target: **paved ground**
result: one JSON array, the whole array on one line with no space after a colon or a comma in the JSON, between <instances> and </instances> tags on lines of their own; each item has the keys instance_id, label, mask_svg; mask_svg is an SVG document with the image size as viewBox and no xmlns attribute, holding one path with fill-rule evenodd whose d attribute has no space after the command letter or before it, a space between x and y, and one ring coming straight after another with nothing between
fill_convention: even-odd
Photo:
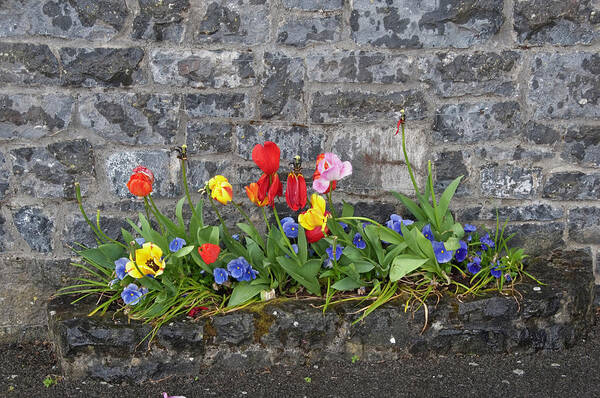
<instances>
[{"instance_id":1,"label":"paved ground","mask_svg":"<svg viewBox=\"0 0 600 398\"><path fill-rule=\"evenodd\" d=\"M208 369L196 377L175 378L138 385L121 384L115 385L94 381L72 381L59 378L48 388L42 383L47 377L54 378L59 373L51 347L47 344L0 346L1 357L0 374L0 396L13 397L150 397L162 398L162 392L188 397L438 397L600 397L600 321L596 323L588 337L575 347L567 351L521 355L439 357L434 359L414 359L376 364L356 363L331 363L313 367L274 367L253 372L218 372Z\"/></svg>"}]
</instances>

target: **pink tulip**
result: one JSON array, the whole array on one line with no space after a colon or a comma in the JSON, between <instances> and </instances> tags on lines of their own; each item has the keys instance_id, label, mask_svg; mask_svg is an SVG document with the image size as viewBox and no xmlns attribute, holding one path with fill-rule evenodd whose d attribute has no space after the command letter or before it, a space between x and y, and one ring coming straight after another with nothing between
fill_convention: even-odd
<instances>
[{"instance_id":1,"label":"pink tulip","mask_svg":"<svg viewBox=\"0 0 600 398\"><path fill-rule=\"evenodd\" d=\"M314 179L313 184L313 188L320 193L324 193L329 189L330 183L337 181L352 174L352 166L350 162L346 161L342 162L336 154L332 153L325 153L322 161L318 163L317 168L318 173L320 174L318 178Z\"/></svg>"}]
</instances>

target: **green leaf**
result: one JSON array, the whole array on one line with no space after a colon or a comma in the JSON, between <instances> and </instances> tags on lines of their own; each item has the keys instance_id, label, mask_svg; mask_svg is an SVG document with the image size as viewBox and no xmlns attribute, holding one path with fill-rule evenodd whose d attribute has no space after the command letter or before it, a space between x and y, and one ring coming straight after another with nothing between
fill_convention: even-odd
<instances>
[{"instance_id":1,"label":"green leaf","mask_svg":"<svg viewBox=\"0 0 600 398\"><path fill-rule=\"evenodd\" d=\"M354 216L354 207L348 203L344 201L343 204L342 213L342 217L350 217Z\"/></svg>"},{"instance_id":2,"label":"green leaf","mask_svg":"<svg viewBox=\"0 0 600 398\"><path fill-rule=\"evenodd\" d=\"M354 265L356 270L359 274L368 272L374 269L374 265L371 262L367 261L357 261L353 262Z\"/></svg>"},{"instance_id":3,"label":"green leaf","mask_svg":"<svg viewBox=\"0 0 600 398\"><path fill-rule=\"evenodd\" d=\"M143 277L138 279L137 279L143 286L151 290L155 290L160 291L164 290L163 286L155 279L147 275Z\"/></svg>"},{"instance_id":4,"label":"green leaf","mask_svg":"<svg viewBox=\"0 0 600 398\"><path fill-rule=\"evenodd\" d=\"M121 246L113 243L110 243L101 245L96 248L86 249L80 251L76 251L77 253L90 263L104 268L113 269L115 266L114 261L119 258L124 256L125 252Z\"/></svg>"},{"instance_id":5,"label":"green leaf","mask_svg":"<svg viewBox=\"0 0 600 398\"><path fill-rule=\"evenodd\" d=\"M206 226L206 227L199 229L197 233L197 238L200 246L205 243L210 243L218 245L219 243L219 228L215 226Z\"/></svg>"},{"instance_id":6,"label":"green leaf","mask_svg":"<svg viewBox=\"0 0 600 398\"><path fill-rule=\"evenodd\" d=\"M177 203L175 211L176 217L178 221L181 228L185 230L185 223L183 219L183 206L185 202L186 198L184 195Z\"/></svg>"},{"instance_id":7,"label":"green leaf","mask_svg":"<svg viewBox=\"0 0 600 398\"><path fill-rule=\"evenodd\" d=\"M292 278L305 287L306 287L309 292L318 296L321 296L321 291L319 283L316 276L321 267L321 260L317 259L311 260L300 266L292 259L282 256L280 256L276 259L281 266Z\"/></svg>"},{"instance_id":8,"label":"green leaf","mask_svg":"<svg viewBox=\"0 0 600 398\"><path fill-rule=\"evenodd\" d=\"M121 229L121 233L124 241L126 245L129 245L130 242L134 240L133 235L128 231L122 228Z\"/></svg>"},{"instance_id":9,"label":"green leaf","mask_svg":"<svg viewBox=\"0 0 600 398\"><path fill-rule=\"evenodd\" d=\"M447 251L454 251L460 248L460 246L459 239L455 237L450 237L445 243L444 241L444 245Z\"/></svg>"},{"instance_id":10,"label":"green leaf","mask_svg":"<svg viewBox=\"0 0 600 398\"><path fill-rule=\"evenodd\" d=\"M195 246L194 245L190 245L182 248L173 254L174 256L179 258L187 255L193 250Z\"/></svg>"},{"instance_id":11,"label":"green leaf","mask_svg":"<svg viewBox=\"0 0 600 398\"><path fill-rule=\"evenodd\" d=\"M259 264L261 268L264 261L265 257L263 250L259 247L257 243L250 238L246 236L246 245L249 256L253 266L258 266Z\"/></svg>"},{"instance_id":12,"label":"green leaf","mask_svg":"<svg viewBox=\"0 0 600 398\"><path fill-rule=\"evenodd\" d=\"M453 180L444 191L439 201L439 205L437 209L438 211L438 215L440 219L445 216L452 198L453 197L460 182L463 177L464 176L460 176Z\"/></svg>"},{"instance_id":13,"label":"green leaf","mask_svg":"<svg viewBox=\"0 0 600 398\"><path fill-rule=\"evenodd\" d=\"M361 287L362 285L353 279L349 277L346 277L342 279L333 284L331 287L339 291L349 291L357 289Z\"/></svg>"},{"instance_id":14,"label":"green leaf","mask_svg":"<svg viewBox=\"0 0 600 398\"><path fill-rule=\"evenodd\" d=\"M412 200L406 196L397 192L392 192L393 195L407 208L418 221L427 222L427 217L418 205Z\"/></svg>"},{"instance_id":15,"label":"green leaf","mask_svg":"<svg viewBox=\"0 0 600 398\"><path fill-rule=\"evenodd\" d=\"M427 259L420 258L408 255L401 255L394 258L390 271L389 277L392 282L396 282L397 281L408 274L416 270L428 261Z\"/></svg>"},{"instance_id":16,"label":"green leaf","mask_svg":"<svg viewBox=\"0 0 600 398\"><path fill-rule=\"evenodd\" d=\"M213 272L211 268L202 260L197 251L192 251L191 254L192 258L197 265L210 275L212 275Z\"/></svg>"},{"instance_id":17,"label":"green leaf","mask_svg":"<svg viewBox=\"0 0 600 398\"><path fill-rule=\"evenodd\" d=\"M265 248L265 244L263 239L261 235L256 229L254 226L244 223L237 223L238 228L248 235L250 237L258 244L264 249Z\"/></svg>"},{"instance_id":18,"label":"green leaf","mask_svg":"<svg viewBox=\"0 0 600 398\"><path fill-rule=\"evenodd\" d=\"M393 230L389 228L385 227L378 227L378 231L377 231L380 239L387 242L394 244L399 244L404 243L404 238L400 234Z\"/></svg>"},{"instance_id":19,"label":"green leaf","mask_svg":"<svg viewBox=\"0 0 600 398\"><path fill-rule=\"evenodd\" d=\"M298 239L297 237L298 251L298 255L302 263L306 263L308 258L307 241L304 228L300 225L299 224Z\"/></svg>"},{"instance_id":20,"label":"green leaf","mask_svg":"<svg viewBox=\"0 0 600 398\"><path fill-rule=\"evenodd\" d=\"M465 233L463 227L460 223L454 223L451 228L451 229L456 237L460 239L464 237Z\"/></svg>"},{"instance_id":21,"label":"green leaf","mask_svg":"<svg viewBox=\"0 0 600 398\"><path fill-rule=\"evenodd\" d=\"M378 235L378 231L379 227L372 225L368 225L365 229L365 234L368 241L371 244L375 251L379 264L382 264L384 259L384 251L381 242Z\"/></svg>"},{"instance_id":22,"label":"green leaf","mask_svg":"<svg viewBox=\"0 0 600 398\"><path fill-rule=\"evenodd\" d=\"M228 307L232 307L246 303L247 301L260 294L261 290L269 290L269 284L259 284L253 285L246 282L239 282L233 290L228 302Z\"/></svg>"},{"instance_id":23,"label":"green leaf","mask_svg":"<svg viewBox=\"0 0 600 398\"><path fill-rule=\"evenodd\" d=\"M398 245L389 250L387 254L385 255L383 263L381 264L384 270L388 269L391 263L394 258L402 253L407 247L406 241L401 244L402 245Z\"/></svg>"}]
</instances>

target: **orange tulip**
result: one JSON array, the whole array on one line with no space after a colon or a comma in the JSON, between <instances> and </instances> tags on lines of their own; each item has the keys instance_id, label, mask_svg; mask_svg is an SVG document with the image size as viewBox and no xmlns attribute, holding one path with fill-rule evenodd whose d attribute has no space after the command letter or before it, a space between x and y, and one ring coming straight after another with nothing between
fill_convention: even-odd
<instances>
[{"instance_id":1,"label":"orange tulip","mask_svg":"<svg viewBox=\"0 0 600 398\"><path fill-rule=\"evenodd\" d=\"M262 201L260 200L259 199L259 185L256 183L251 183L250 185L245 187L247 195L251 202L255 204L260 207L265 207L268 203L268 198L265 197Z\"/></svg>"},{"instance_id":2,"label":"orange tulip","mask_svg":"<svg viewBox=\"0 0 600 398\"><path fill-rule=\"evenodd\" d=\"M142 166L139 166L134 169L132 174L127 184L129 191L134 195L140 197L144 197L148 195L152 192L153 188L154 177L152 172L148 169Z\"/></svg>"}]
</instances>

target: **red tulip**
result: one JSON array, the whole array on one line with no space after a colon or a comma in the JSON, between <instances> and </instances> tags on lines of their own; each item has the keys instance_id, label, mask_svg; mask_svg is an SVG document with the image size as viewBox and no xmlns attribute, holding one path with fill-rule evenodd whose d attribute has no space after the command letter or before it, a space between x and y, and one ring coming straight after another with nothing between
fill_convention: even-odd
<instances>
[{"instance_id":1,"label":"red tulip","mask_svg":"<svg viewBox=\"0 0 600 398\"><path fill-rule=\"evenodd\" d=\"M306 206L307 198L307 192L306 183L304 178L302 174L294 172L290 172L288 175L286 189L286 201L289 207L294 211L298 211Z\"/></svg>"},{"instance_id":2,"label":"red tulip","mask_svg":"<svg viewBox=\"0 0 600 398\"><path fill-rule=\"evenodd\" d=\"M321 239L329 232L327 227L325 227L325 232L320 226L310 230L305 230L305 234L308 243L314 243L320 240Z\"/></svg>"},{"instance_id":3,"label":"red tulip","mask_svg":"<svg viewBox=\"0 0 600 398\"><path fill-rule=\"evenodd\" d=\"M219 246L214 244L206 243L201 245L198 249L198 251L202 259L206 264L210 264L214 263L217 259L219 255L221 250Z\"/></svg>"},{"instance_id":4,"label":"red tulip","mask_svg":"<svg viewBox=\"0 0 600 398\"><path fill-rule=\"evenodd\" d=\"M279 167L280 155L280 149L276 144L270 141L266 141L263 145L258 144L253 148L252 155L253 160L264 173L257 182L258 187L257 198L259 200L253 203L262 203L266 198L271 207L273 207L275 198L283 195L283 189L282 184L277 173Z\"/></svg>"},{"instance_id":5,"label":"red tulip","mask_svg":"<svg viewBox=\"0 0 600 398\"><path fill-rule=\"evenodd\" d=\"M142 166L139 166L134 169L132 174L127 184L129 191L134 195L140 197L144 197L148 195L152 192L154 179L153 173L148 169Z\"/></svg>"}]
</instances>

